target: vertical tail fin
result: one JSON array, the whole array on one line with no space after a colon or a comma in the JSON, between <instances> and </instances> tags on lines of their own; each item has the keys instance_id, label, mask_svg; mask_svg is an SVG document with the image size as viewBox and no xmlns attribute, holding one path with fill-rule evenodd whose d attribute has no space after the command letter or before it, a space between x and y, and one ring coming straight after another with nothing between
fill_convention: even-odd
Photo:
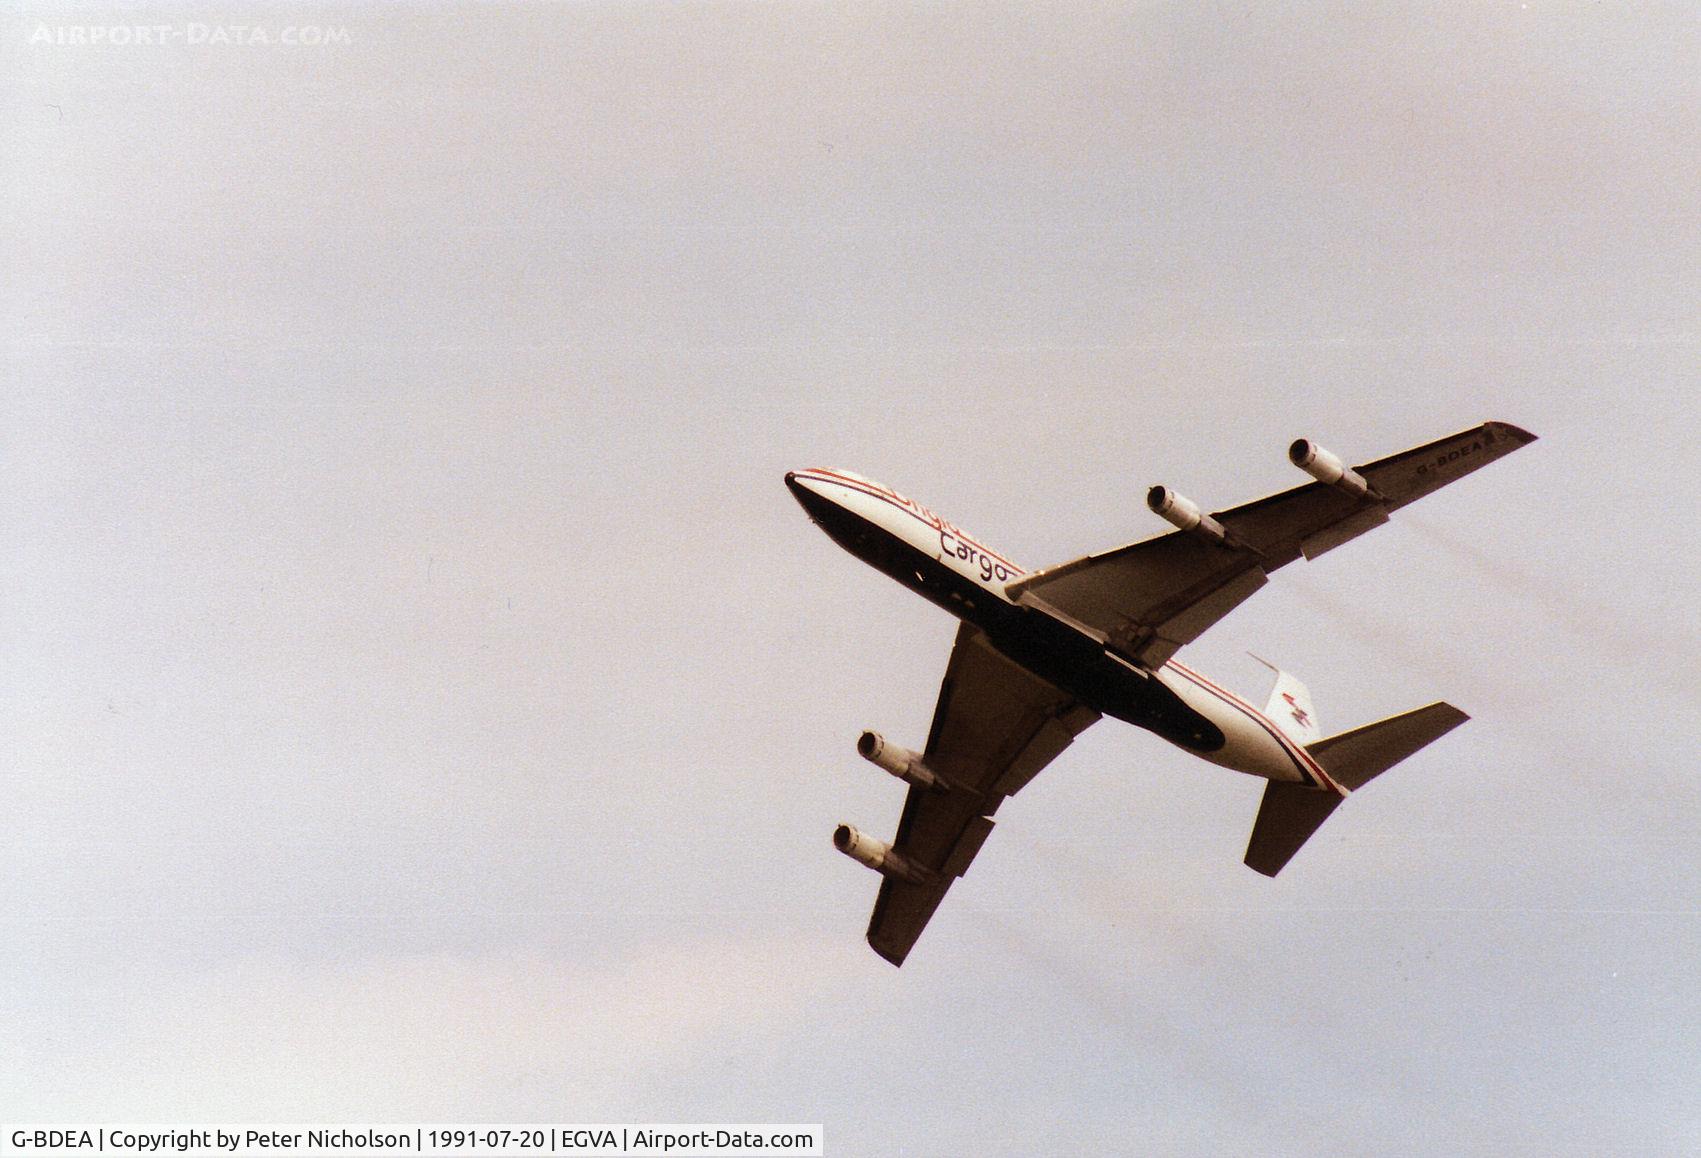
<instances>
[{"instance_id":1,"label":"vertical tail fin","mask_svg":"<svg viewBox=\"0 0 1701 1158\"><path fill-rule=\"evenodd\" d=\"M1306 744L1306 749L1343 788L1353 791L1470 718L1451 705L1440 702ZM1274 877L1330 815L1344 797L1295 783L1272 781L1267 786L1245 856L1246 865L1265 875ZM1283 702L1280 677L1272 703ZM1272 710L1270 716L1279 723L1281 718Z\"/></svg>"},{"instance_id":2,"label":"vertical tail fin","mask_svg":"<svg viewBox=\"0 0 1701 1158\"><path fill-rule=\"evenodd\" d=\"M1268 667L1277 675L1263 714L1290 738L1304 747L1320 739L1322 734L1308 689L1300 680L1253 654L1254 659Z\"/></svg>"}]
</instances>

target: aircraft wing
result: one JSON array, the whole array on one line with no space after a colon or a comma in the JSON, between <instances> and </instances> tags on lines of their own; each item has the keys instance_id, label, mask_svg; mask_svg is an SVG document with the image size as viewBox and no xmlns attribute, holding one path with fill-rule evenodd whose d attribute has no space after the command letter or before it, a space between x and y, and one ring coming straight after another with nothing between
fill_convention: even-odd
<instances>
[{"instance_id":1,"label":"aircraft wing","mask_svg":"<svg viewBox=\"0 0 1701 1158\"><path fill-rule=\"evenodd\" d=\"M963 875L993 826L991 817L1004 797L1020 790L1100 715L998 653L979 630L964 622L959 631L943 681L923 762L948 786L943 788L910 787L892 850L928 873L926 884L891 876L884 877L866 937L876 953L900 966L954 880Z\"/></svg>"},{"instance_id":2,"label":"aircraft wing","mask_svg":"<svg viewBox=\"0 0 1701 1158\"><path fill-rule=\"evenodd\" d=\"M1010 598L1070 621L1128 657L1156 668L1262 586L1270 572L1300 557L1313 558L1387 521L1389 513L1533 441L1535 436L1508 423L1489 423L1356 468L1371 490L1362 496L1323 482L1314 482L1212 515L1227 533L1227 543L1180 530L1040 571L1009 585Z\"/></svg>"}]
</instances>

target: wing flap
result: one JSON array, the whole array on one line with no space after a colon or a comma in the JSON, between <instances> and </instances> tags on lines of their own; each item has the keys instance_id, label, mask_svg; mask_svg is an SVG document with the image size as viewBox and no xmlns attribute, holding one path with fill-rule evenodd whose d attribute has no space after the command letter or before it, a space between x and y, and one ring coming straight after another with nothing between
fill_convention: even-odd
<instances>
[{"instance_id":1,"label":"wing flap","mask_svg":"<svg viewBox=\"0 0 1701 1158\"><path fill-rule=\"evenodd\" d=\"M1190 602L1179 612L1152 629L1152 642L1127 652L1157 667L1166 661L1182 646L1191 642L1268 582L1267 573L1260 567L1251 567L1230 577L1227 581L1205 596Z\"/></svg>"},{"instance_id":2,"label":"wing flap","mask_svg":"<svg viewBox=\"0 0 1701 1158\"><path fill-rule=\"evenodd\" d=\"M1379 504L1347 517L1321 531L1312 534L1300 540L1300 551L1307 560L1311 560L1389 521L1389 516L1385 507Z\"/></svg>"},{"instance_id":3,"label":"wing flap","mask_svg":"<svg viewBox=\"0 0 1701 1158\"><path fill-rule=\"evenodd\" d=\"M1000 796L1015 795L1070 744L1078 734L1099 719L1098 712L1071 702L1054 710L1054 714L1048 715L1029 741L996 782L993 791Z\"/></svg>"},{"instance_id":4,"label":"wing flap","mask_svg":"<svg viewBox=\"0 0 1701 1158\"><path fill-rule=\"evenodd\" d=\"M953 878L964 876L971 862L996 824L989 817L976 816L969 821L942 868L943 875Z\"/></svg>"}]
</instances>

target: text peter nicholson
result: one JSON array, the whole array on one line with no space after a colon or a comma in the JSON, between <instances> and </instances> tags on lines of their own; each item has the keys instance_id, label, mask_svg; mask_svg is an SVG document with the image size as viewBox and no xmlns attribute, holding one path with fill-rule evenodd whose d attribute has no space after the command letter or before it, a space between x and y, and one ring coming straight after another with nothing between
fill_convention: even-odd
<instances>
[{"instance_id":1,"label":"text peter nicholson","mask_svg":"<svg viewBox=\"0 0 1701 1158\"><path fill-rule=\"evenodd\" d=\"M824 1154L822 1124L716 1124L340 1125L165 1125L55 1124L9 1125L0 1130L0 1154L56 1155L61 1154L170 1155L180 1158L250 1158L286 1151L297 1154L351 1154L380 1152L494 1158L552 1155L630 1155L639 1158L723 1158L735 1155L763 1155L775 1158L808 1158Z\"/></svg>"}]
</instances>

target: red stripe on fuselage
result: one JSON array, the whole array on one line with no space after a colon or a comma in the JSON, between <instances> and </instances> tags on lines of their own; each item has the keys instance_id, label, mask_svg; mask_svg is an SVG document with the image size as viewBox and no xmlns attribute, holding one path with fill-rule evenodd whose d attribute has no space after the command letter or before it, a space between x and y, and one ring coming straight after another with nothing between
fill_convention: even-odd
<instances>
[{"instance_id":1,"label":"red stripe on fuselage","mask_svg":"<svg viewBox=\"0 0 1701 1158\"><path fill-rule=\"evenodd\" d=\"M807 470L795 472L795 477L807 480L812 477L851 489L889 504L920 521L932 531L951 534L1011 570L1013 577L1027 574L1026 570L997 553L919 503L869 480L848 476L826 468L811 468Z\"/></svg>"}]
</instances>

